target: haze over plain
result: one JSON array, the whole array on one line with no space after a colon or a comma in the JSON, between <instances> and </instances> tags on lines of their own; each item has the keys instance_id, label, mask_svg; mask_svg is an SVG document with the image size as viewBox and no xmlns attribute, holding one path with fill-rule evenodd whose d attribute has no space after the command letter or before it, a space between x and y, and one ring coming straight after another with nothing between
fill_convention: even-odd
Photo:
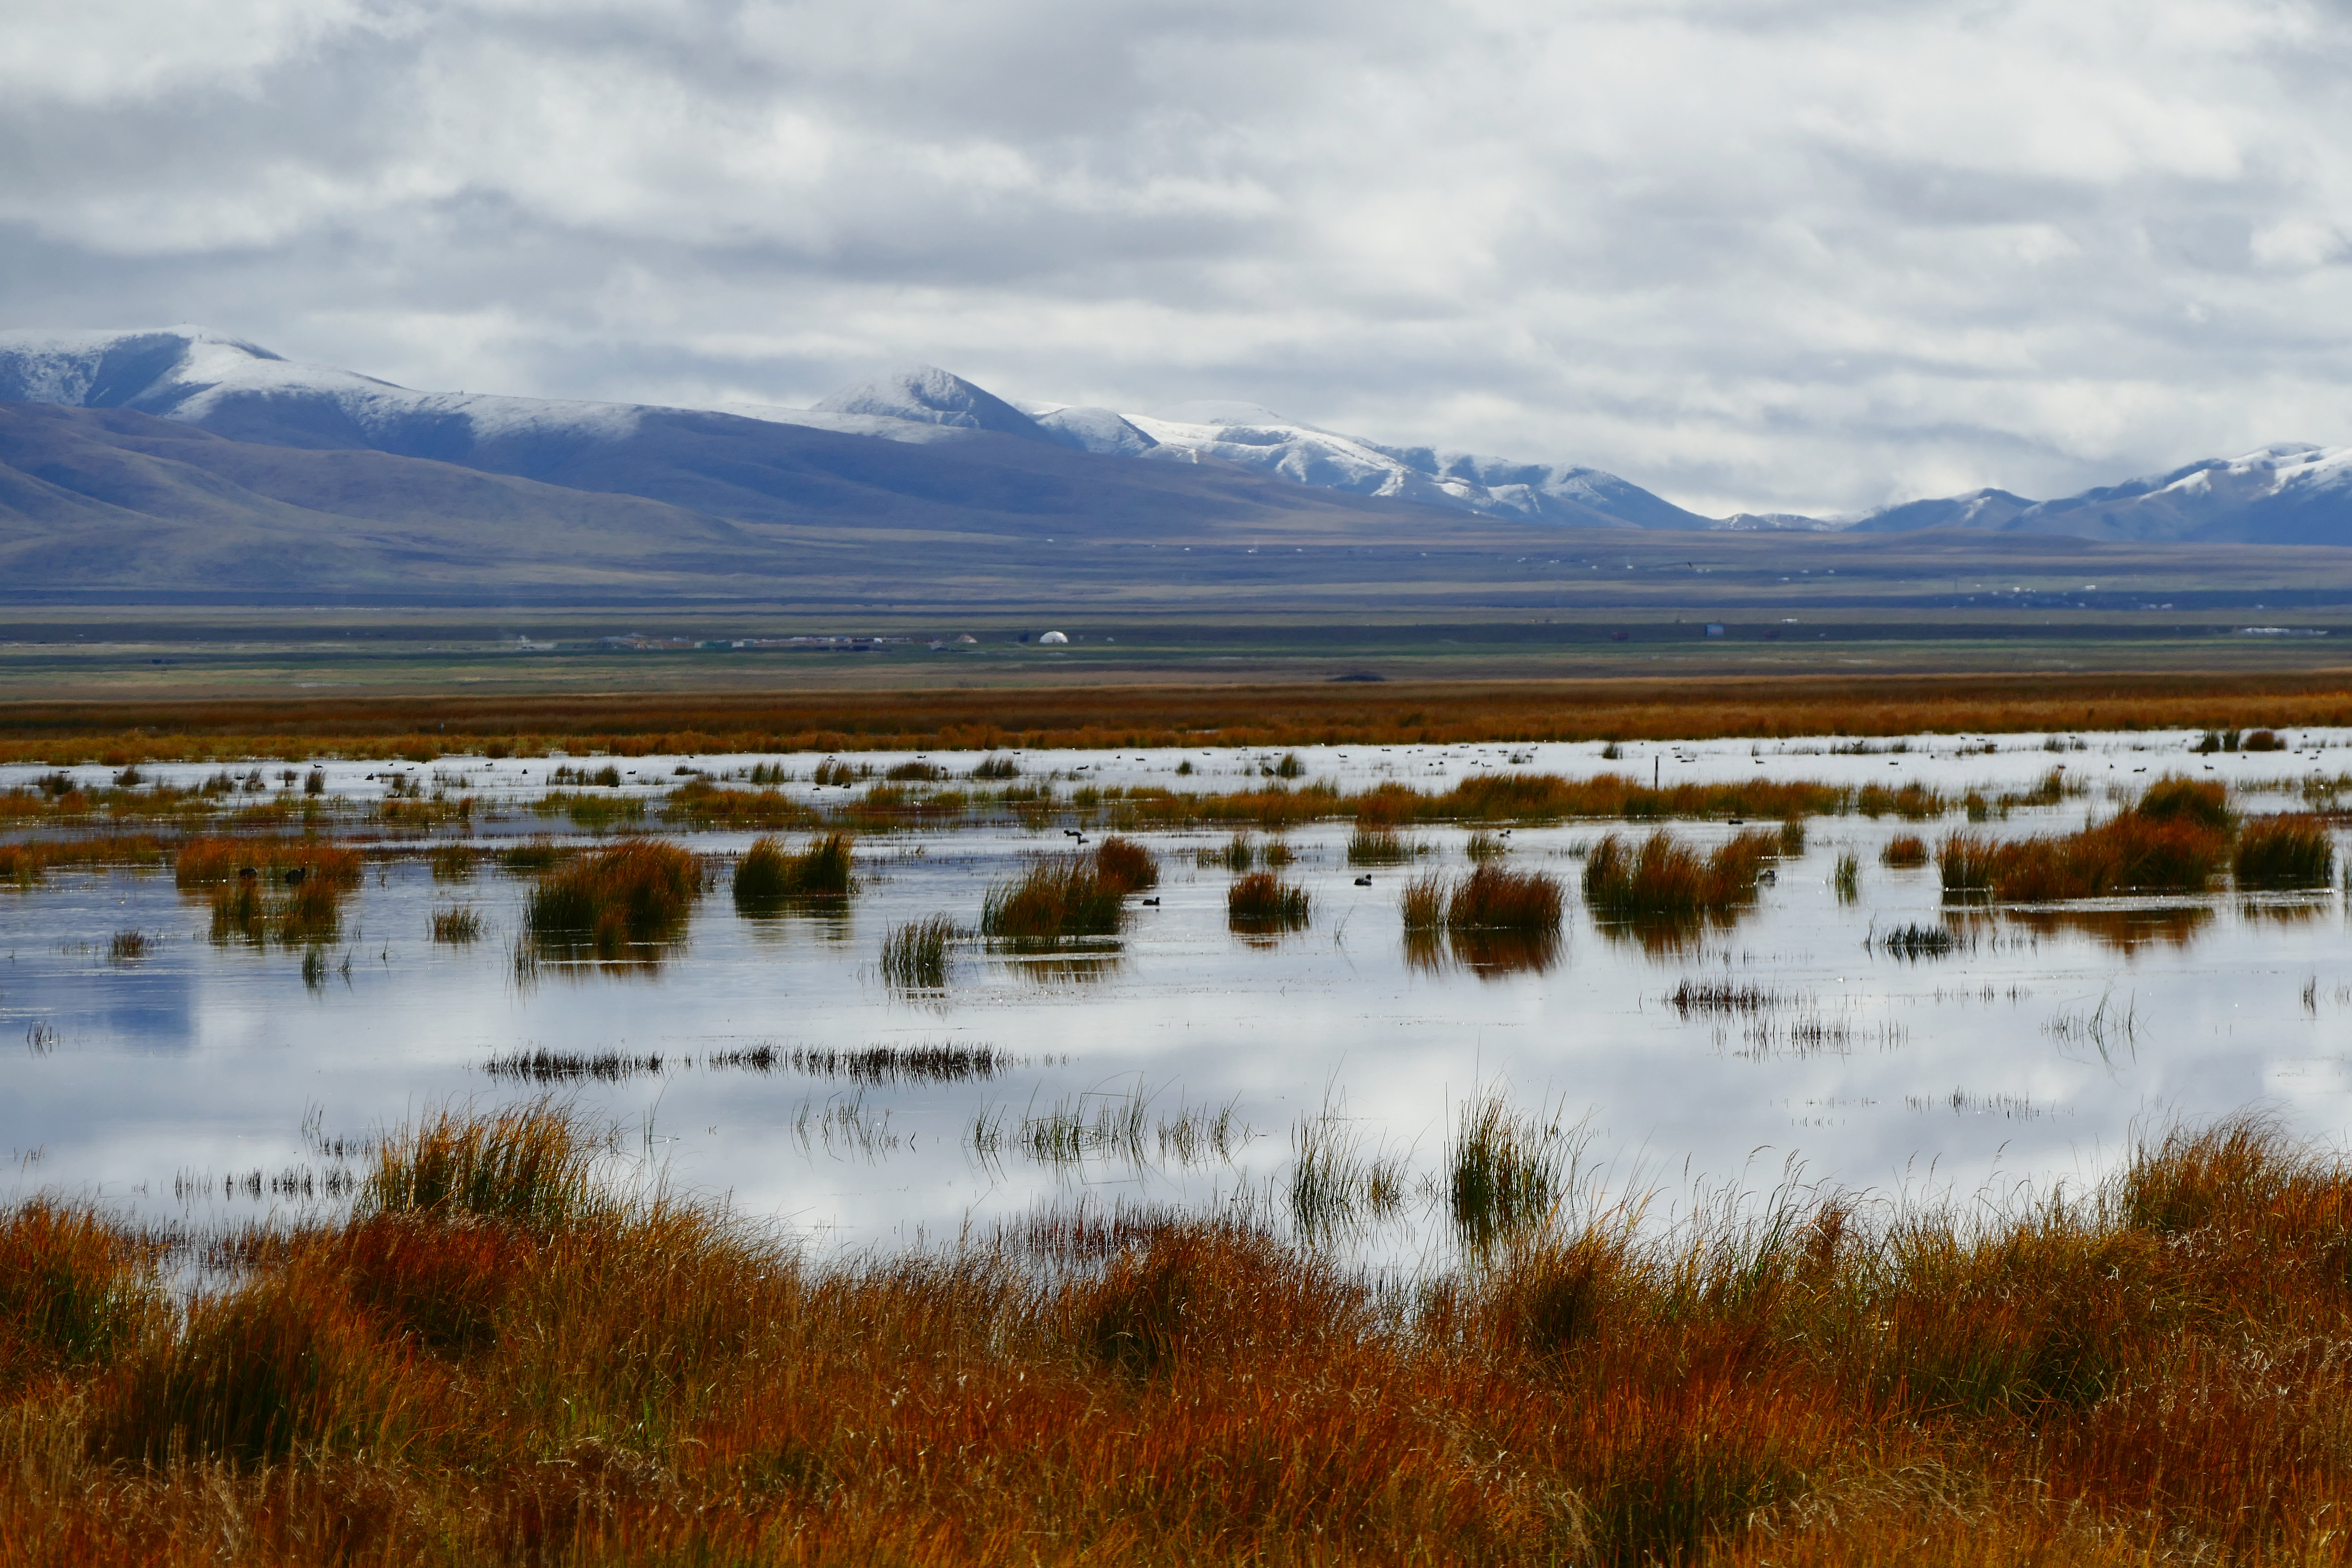
<instances>
[{"instance_id":1,"label":"haze over plain","mask_svg":"<svg viewBox=\"0 0 2352 1568\"><path fill-rule=\"evenodd\" d=\"M1244 400L1364 438L1595 466L1696 512L1843 512L1991 485L2037 500L2289 440L2337 445L2351 426L2349 21L2327 5L150 5L116 0L15 19L0 78L0 321L32 329L197 321L305 362L355 366L411 386L691 405L807 403L898 363L943 363L1006 397L1148 410L1204 398Z\"/></svg>"}]
</instances>

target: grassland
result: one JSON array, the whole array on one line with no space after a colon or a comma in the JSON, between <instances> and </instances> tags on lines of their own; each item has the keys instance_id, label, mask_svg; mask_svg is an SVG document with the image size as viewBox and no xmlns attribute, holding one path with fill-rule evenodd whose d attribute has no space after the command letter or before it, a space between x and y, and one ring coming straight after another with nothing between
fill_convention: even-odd
<instances>
[{"instance_id":1,"label":"grassland","mask_svg":"<svg viewBox=\"0 0 2352 1568\"><path fill-rule=\"evenodd\" d=\"M2241 672L2220 661L2191 670L1914 673L1696 670L1668 676L1627 670L1611 678L1239 681L1235 683L1085 681L958 689L699 690L650 694L605 686L590 692L290 697L15 700L0 703L0 762L101 763L327 756L426 759L459 752L507 754L710 754L728 752L992 751L1028 748L1698 739L1720 736L1958 734L2172 728L2213 730L2352 723L2352 672L2333 668Z\"/></svg>"},{"instance_id":2,"label":"grassland","mask_svg":"<svg viewBox=\"0 0 2352 1568\"><path fill-rule=\"evenodd\" d=\"M1494 1231L1472 1265L1399 1279L1359 1274L1335 1255L1239 1215L1045 1215L929 1254L818 1261L748 1217L603 1175L612 1152L596 1130L550 1110L427 1121L387 1138L349 1215L182 1238L40 1200L0 1215L0 1561L52 1564L896 1563L1989 1564L2304 1564L2344 1562L2352 1464L2340 1439L2352 1370L2332 1348L2352 1334L2342 1237L2352 1226L2352 1169L2248 1121L2153 1138L2093 1190L1946 1212L1790 1192L1755 1213L1708 1212L1664 1232L1561 1201L1559 1131L1494 1102L1464 1118L1442 1206L1469 1202ZM172 1295L163 1270L194 1268L194 1295Z\"/></svg>"}]
</instances>

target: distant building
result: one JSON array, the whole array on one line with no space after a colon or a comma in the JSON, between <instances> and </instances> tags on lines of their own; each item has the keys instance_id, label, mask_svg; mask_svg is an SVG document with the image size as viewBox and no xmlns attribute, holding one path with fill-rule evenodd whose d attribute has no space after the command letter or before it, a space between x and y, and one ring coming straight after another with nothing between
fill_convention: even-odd
<instances>
[{"instance_id":1,"label":"distant building","mask_svg":"<svg viewBox=\"0 0 2352 1568\"><path fill-rule=\"evenodd\" d=\"M1717 638L1723 637L1726 634L1726 627L1724 624L1718 623L1707 623L1705 627L1705 636L1711 638Z\"/></svg>"},{"instance_id":2,"label":"distant building","mask_svg":"<svg viewBox=\"0 0 2352 1568\"><path fill-rule=\"evenodd\" d=\"M1070 640L1066 635L1057 630L1052 630L1043 634L1037 640L1040 645L1066 645Z\"/></svg>"}]
</instances>

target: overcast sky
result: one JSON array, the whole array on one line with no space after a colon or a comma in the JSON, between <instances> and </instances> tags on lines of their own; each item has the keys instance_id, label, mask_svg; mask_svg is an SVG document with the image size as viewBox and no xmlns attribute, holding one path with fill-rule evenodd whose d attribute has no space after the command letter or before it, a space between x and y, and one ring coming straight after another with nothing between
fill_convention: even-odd
<instances>
[{"instance_id":1,"label":"overcast sky","mask_svg":"<svg viewBox=\"0 0 2352 1568\"><path fill-rule=\"evenodd\" d=\"M1242 398L1355 434L1609 468L1698 510L1839 510L1996 484L2039 498L2274 440L2352 443L2352 1L2053 0L2028 5L1846 0L832 0L808 5L646 0L0 0L0 325L205 325L419 387L653 401L805 401L896 363L940 363L1005 395L1150 409L1196 397Z\"/></svg>"}]
</instances>

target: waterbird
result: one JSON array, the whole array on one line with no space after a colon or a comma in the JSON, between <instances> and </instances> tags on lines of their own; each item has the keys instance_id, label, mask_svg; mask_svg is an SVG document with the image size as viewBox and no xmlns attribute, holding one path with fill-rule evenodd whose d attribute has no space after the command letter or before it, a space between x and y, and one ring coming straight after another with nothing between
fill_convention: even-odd
<instances>
[{"instance_id":1,"label":"waterbird","mask_svg":"<svg viewBox=\"0 0 2352 1568\"><path fill-rule=\"evenodd\" d=\"M1354 879L1354 885L1360 887L1369 887L1372 885L1371 876L1366 875Z\"/></svg>"},{"instance_id":2,"label":"waterbird","mask_svg":"<svg viewBox=\"0 0 2352 1568\"><path fill-rule=\"evenodd\" d=\"M1160 900L1157 897L1143 899L1141 902L1144 907L1158 908L1160 904Z\"/></svg>"}]
</instances>

